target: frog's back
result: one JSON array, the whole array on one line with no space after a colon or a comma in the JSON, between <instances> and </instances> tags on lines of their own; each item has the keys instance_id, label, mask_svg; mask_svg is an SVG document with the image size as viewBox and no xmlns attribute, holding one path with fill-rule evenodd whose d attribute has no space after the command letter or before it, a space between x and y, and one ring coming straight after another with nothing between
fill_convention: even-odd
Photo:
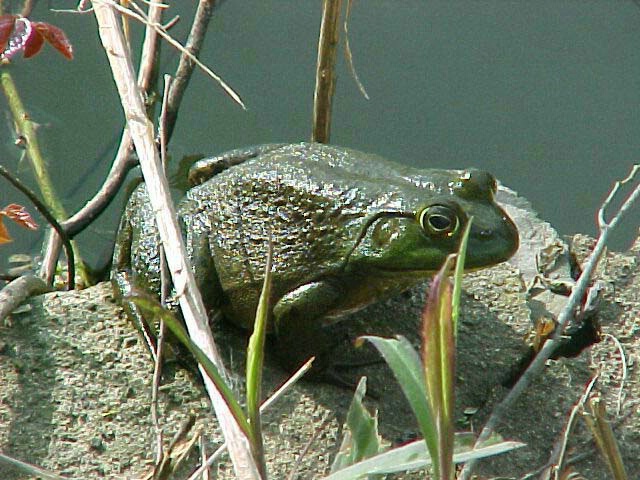
<instances>
[{"instance_id":1,"label":"frog's back","mask_svg":"<svg viewBox=\"0 0 640 480\"><path fill-rule=\"evenodd\" d=\"M202 228L209 231L209 247L223 289L246 288L262 281L269 235L274 240L273 270L280 280L278 287L284 291L334 271L341 265L356 239L366 218L377 211L412 210L415 206L409 204L425 201L425 190L408 183L405 176L420 171L401 167L376 156L338 147L304 143L285 146L228 169L189 191L179 208L189 232Z\"/></svg>"},{"instance_id":2,"label":"frog's back","mask_svg":"<svg viewBox=\"0 0 640 480\"><path fill-rule=\"evenodd\" d=\"M371 193L374 186L360 182L355 184L344 178L348 162L343 151L335 149L329 154L314 146L303 145L286 147L228 169L189 191L179 207L183 219L188 225L187 231L193 231L196 224L208 231L210 253L214 259L217 272L225 291L257 283L262 280L269 235L273 241L273 270L280 279L288 279L280 284L285 290L296 284L305 283L310 278L337 267L355 239L364 215L376 206Z\"/></svg>"}]
</instances>

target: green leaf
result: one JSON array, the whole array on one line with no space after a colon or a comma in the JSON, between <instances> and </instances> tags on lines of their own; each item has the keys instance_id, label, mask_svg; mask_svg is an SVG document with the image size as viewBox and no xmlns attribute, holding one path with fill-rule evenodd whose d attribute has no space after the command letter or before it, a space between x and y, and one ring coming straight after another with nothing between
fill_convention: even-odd
<instances>
[{"instance_id":1,"label":"green leaf","mask_svg":"<svg viewBox=\"0 0 640 480\"><path fill-rule=\"evenodd\" d=\"M363 401L366 391L366 377L362 377L359 382L348 412L346 420L346 427L340 449L332 465L331 471L335 472L348 466L379 453L382 451L381 439L378 433L378 426L377 411L372 416L364 406Z\"/></svg>"},{"instance_id":2,"label":"green leaf","mask_svg":"<svg viewBox=\"0 0 640 480\"><path fill-rule=\"evenodd\" d=\"M220 392L222 396L239 426L247 438L251 438L249 424L243 411L236 399L232 391L226 383L216 367L202 350L191 340L181 322L176 318L172 312L162 307L158 301L150 296L145 296L138 294L126 296L123 300L132 302L142 310L146 312L157 320L162 320L180 342L191 352Z\"/></svg>"},{"instance_id":3,"label":"green leaf","mask_svg":"<svg viewBox=\"0 0 640 480\"><path fill-rule=\"evenodd\" d=\"M455 271L454 274L454 281L452 301L452 320L454 336L457 339L457 333L460 309L463 276L469 235L473 220L473 216L469 218L458 249Z\"/></svg>"},{"instance_id":4,"label":"green leaf","mask_svg":"<svg viewBox=\"0 0 640 480\"><path fill-rule=\"evenodd\" d=\"M404 336L399 336L395 339L391 339L372 336L362 336L359 341L368 340L376 347L392 370L406 397L413 411L425 440L429 446L429 451L436 451L437 445L437 437L433 415L427 401L426 386L419 356L409 341Z\"/></svg>"},{"instance_id":5,"label":"green leaf","mask_svg":"<svg viewBox=\"0 0 640 480\"><path fill-rule=\"evenodd\" d=\"M262 376L264 365L264 350L270 306L271 278L273 245L270 237L268 244L268 248L263 285L256 313L253 332L249 340L247 351L246 383L247 393L247 412L252 433L251 440L255 460L261 467L262 471L266 472L266 465L264 461L264 449L262 439L260 411Z\"/></svg>"},{"instance_id":6,"label":"green leaf","mask_svg":"<svg viewBox=\"0 0 640 480\"><path fill-rule=\"evenodd\" d=\"M455 357L455 344L452 326L452 314L451 310L452 284L448 278L454 257L449 256L431 284L422 315L422 359L428 400L433 417L436 421L435 428L437 435L436 448L432 449L429 444L429 450L434 462L435 477L450 480L453 476L452 461L454 428L453 424Z\"/></svg>"},{"instance_id":7,"label":"green leaf","mask_svg":"<svg viewBox=\"0 0 640 480\"><path fill-rule=\"evenodd\" d=\"M357 480L367 475L399 473L424 469L432 464L424 440L418 440L397 448L387 451L329 475L323 480ZM475 450L467 447L453 455L453 463L463 463L472 460L500 454L525 446L524 443L508 441L484 446ZM462 443L467 446L470 442L468 438L470 434L457 434L455 443Z\"/></svg>"}]
</instances>

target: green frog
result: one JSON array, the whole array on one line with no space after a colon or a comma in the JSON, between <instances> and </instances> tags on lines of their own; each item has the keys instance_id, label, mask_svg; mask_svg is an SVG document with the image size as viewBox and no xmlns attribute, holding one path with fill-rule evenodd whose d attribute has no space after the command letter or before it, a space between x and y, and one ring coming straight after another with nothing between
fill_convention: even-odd
<instances>
[{"instance_id":1,"label":"green frog","mask_svg":"<svg viewBox=\"0 0 640 480\"><path fill-rule=\"evenodd\" d=\"M314 354L322 366L330 359L333 340L325 334L326 326L373 302L409 288L437 271L449 254L456 251L465 226L473 216L466 261L467 269L487 267L508 260L518 248L518 232L513 222L494 200L497 182L491 174L478 170L418 169L393 163L376 155L323 144L303 143L266 145L235 151L197 163L189 174L193 185L176 206L195 277L208 309L219 309L227 320L251 330L263 281L269 238L273 244L272 285L269 330L275 338L275 351L283 367L291 370ZM158 293L159 289L159 235L145 189L143 185L133 193L120 227L115 249L113 278L122 290L132 284Z\"/></svg>"}]
</instances>

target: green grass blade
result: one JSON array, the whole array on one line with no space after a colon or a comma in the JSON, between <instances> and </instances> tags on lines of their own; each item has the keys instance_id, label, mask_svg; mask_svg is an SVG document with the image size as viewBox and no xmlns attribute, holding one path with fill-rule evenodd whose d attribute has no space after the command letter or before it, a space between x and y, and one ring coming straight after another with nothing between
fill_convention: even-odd
<instances>
[{"instance_id":1,"label":"green grass blade","mask_svg":"<svg viewBox=\"0 0 640 480\"><path fill-rule=\"evenodd\" d=\"M427 391L419 355L406 338L399 336L395 339L391 339L372 336L364 336L359 338L360 342L366 340L372 343L379 351L391 369L411 407L417 420L423 436L429 447L429 451L437 452L437 435L433 416L427 400Z\"/></svg>"},{"instance_id":2,"label":"green grass blade","mask_svg":"<svg viewBox=\"0 0 640 480\"><path fill-rule=\"evenodd\" d=\"M436 450L430 450L433 461L435 477L448 480L453 478L452 462L454 429L453 420L454 383L455 361L455 344L452 327L452 315L451 308L452 286L449 276L453 260L451 255L433 279L422 314L422 364L427 390L427 397L431 411L436 423L435 428L437 435Z\"/></svg>"},{"instance_id":3,"label":"green grass blade","mask_svg":"<svg viewBox=\"0 0 640 480\"><path fill-rule=\"evenodd\" d=\"M263 477L266 477L266 464L264 458L264 449L262 439L260 411L262 376L264 365L264 348L266 337L270 305L269 301L271 289L272 273L271 275L273 246L271 239L269 241L264 281L256 313L254 328L249 340L247 354L246 380L247 396L247 413L252 434L251 439L254 457L257 464L261 465Z\"/></svg>"},{"instance_id":4,"label":"green grass blade","mask_svg":"<svg viewBox=\"0 0 640 480\"><path fill-rule=\"evenodd\" d=\"M327 476L323 480L355 480L364 478L368 475L384 475L419 470L431 466L432 462L424 441L418 440L382 453ZM476 449L469 448L457 449L453 457L453 463L463 463L474 459L478 459L505 453L524 446L524 443L509 441L499 442ZM462 434L463 438L456 434L456 443L469 444L468 434Z\"/></svg>"},{"instance_id":5,"label":"green grass blade","mask_svg":"<svg viewBox=\"0 0 640 480\"><path fill-rule=\"evenodd\" d=\"M371 415L364 405L363 401L366 391L366 377L362 377L359 382L357 387L348 412L346 420L346 428L343 435L343 440L339 451L332 465L331 472L335 472L347 467L364 459L380 453L382 448L381 441L378 431L378 425L377 412Z\"/></svg>"},{"instance_id":6,"label":"green grass blade","mask_svg":"<svg viewBox=\"0 0 640 480\"><path fill-rule=\"evenodd\" d=\"M145 311L156 319L164 321L166 325L180 342L191 352L220 392L240 428L247 437L251 438L250 434L251 432L248 421L243 411L233 393L224 380L215 366L204 352L189 338L188 334L180 321L176 318L172 312L162 307L156 299L149 296L135 295L124 297L124 301L130 301L137 305L141 310Z\"/></svg>"},{"instance_id":7,"label":"green grass blade","mask_svg":"<svg viewBox=\"0 0 640 480\"><path fill-rule=\"evenodd\" d=\"M463 276L468 242L471 226L473 221L473 217L470 217L462 237L457 256L456 266L454 273L454 280L452 302L452 321L454 336L457 339L457 334L460 308Z\"/></svg>"}]
</instances>

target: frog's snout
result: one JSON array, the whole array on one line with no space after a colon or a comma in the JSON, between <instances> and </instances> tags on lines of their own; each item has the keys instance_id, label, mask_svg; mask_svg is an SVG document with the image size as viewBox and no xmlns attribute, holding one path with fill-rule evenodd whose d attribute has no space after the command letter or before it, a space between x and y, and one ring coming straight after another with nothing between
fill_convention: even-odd
<instances>
[{"instance_id":1,"label":"frog's snout","mask_svg":"<svg viewBox=\"0 0 640 480\"><path fill-rule=\"evenodd\" d=\"M476 221L472 224L465 264L470 268L479 268L496 264L506 261L514 255L518 249L519 245L519 236L517 228L513 221L505 212L501 211L496 221L485 224Z\"/></svg>"}]
</instances>

